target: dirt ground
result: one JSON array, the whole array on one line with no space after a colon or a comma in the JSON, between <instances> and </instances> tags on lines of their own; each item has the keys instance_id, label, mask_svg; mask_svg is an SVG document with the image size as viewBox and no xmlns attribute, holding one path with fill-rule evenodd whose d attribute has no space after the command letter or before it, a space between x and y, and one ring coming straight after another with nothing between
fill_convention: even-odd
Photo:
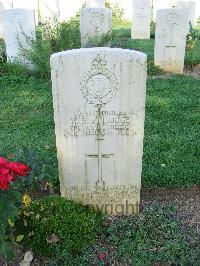
<instances>
[{"instance_id":1,"label":"dirt ground","mask_svg":"<svg viewBox=\"0 0 200 266\"><path fill-rule=\"evenodd\" d=\"M142 190L141 199L141 208L143 208L147 206L156 205L165 206L169 204L171 204L177 206L179 216L183 222L186 227L192 227L196 228L197 231L200 235L200 184L199 186L195 186L187 188L163 189L160 188L156 189L144 189Z\"/></svg>"}]
</instances>

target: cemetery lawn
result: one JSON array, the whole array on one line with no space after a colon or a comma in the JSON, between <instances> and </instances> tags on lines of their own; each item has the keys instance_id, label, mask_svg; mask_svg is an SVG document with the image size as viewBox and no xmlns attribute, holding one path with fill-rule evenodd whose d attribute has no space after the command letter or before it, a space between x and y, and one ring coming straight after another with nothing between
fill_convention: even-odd
<instances>
[{"instance_id":1,"label":"cemetery lawn","mask_svg":"<svg viewBox=\"0 0 200 266\"><path fill-rule=\"evenodd\" d=\"M147 87L147 98L145 128L144 155L143 162L142 187L178 187L191 186L200 183L199 153L200 149L199 139L200 125L200 112L199 108L200 84L200 79L178 75L165 75L158 77L152 76L148 78ZM0 93L1 110L0 125L1 125L0 138L0 151L1 155L12 158L17 149L22 148L30 148L37 152L39 158L43 159L47 157L53 159L53 163L51 167L51 173L55 178L55 184L58 184L58 178L56 152L51 89L51 82L48 80L22 74L13 71L9 74L3 73L0 78L1 95Z\"/></svg>"}]
</instances>

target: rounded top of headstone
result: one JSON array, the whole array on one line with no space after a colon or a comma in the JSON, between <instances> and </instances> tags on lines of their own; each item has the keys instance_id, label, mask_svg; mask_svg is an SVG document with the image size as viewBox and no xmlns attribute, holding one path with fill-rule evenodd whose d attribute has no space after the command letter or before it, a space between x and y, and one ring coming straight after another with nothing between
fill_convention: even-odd
<instances>
[{"instance_id":1,"label":"rounded top of headstone","mask_svg":"<svg viewBox=\"0 0 200 266\"><path fill-rule=\"evenodd\" d=\"M119 54L117 55L120 56L120 54L126 55L136 59L137 58L146 61L147 57L147 56L145 53L133 50L118 48L100 47L97 47L93 48L88 48L74 49L60 52L52 54L50 59L51 63L54 59L64 57L71 56L79 54L85 54L90 53L88 54L95 53L110 53L114 54L113 53Z\"/></svg>"}]
</instances>

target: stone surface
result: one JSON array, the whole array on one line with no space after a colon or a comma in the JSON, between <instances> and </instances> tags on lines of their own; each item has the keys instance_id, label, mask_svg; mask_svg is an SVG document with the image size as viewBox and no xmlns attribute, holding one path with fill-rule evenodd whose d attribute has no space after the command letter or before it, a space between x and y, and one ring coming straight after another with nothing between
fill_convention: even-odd
<instances>
[{"instance_id":1,"label":"stone surface","mask_svg":"<svg viewBox=\"0 0 200 266\"><path fill-rule=\"evenodd\" d=\"M0 0L0 39L4 39L3 31L4 32L3 26L3 22L2 11L6 9L12 8L12 1L10 0Z\"/></svg>"},{"instance_id":2,"label":"stone surface","mask_svg":"<svg viewBox=\"0 0 200 266\"><path fill-rule=\"evenodd\" d=\"M142 53L124 49L96 48L67 51L52 55L51 59L54 107L54 113L56 132L57 151L59 164L60 182L61 195L68 199L84 203L109 214L128 214L137 213L140 199L144 126L146 83L146 55Z\"/></svg>"},{"instance_id":3,"label":"stone surface","mask_svg":"<svg viewBox=\"0 0 200 266\"><path fill-rule=\"evenodd\" d=\"M155 41L154 60L155 65L160 67L164 70L170 72L183 74L184 63L185 49L186 41L186 37L188 30L188 26L187 11L180 9L164 9L158 11L157 16L157 20L155 37Z\"/></svg>"},{"instance_id":4,"label":"stone surface","mask_svg":"<svg viewBox=\"0 0 200 266\"><path fill-rule=\"evenodd\" d=\"M38 24L38 5L37 5L38 3L37 2L39 1L35 0L13 0L13 8L18 8L33 9L35 12L35 16L36 24Z\"/></svg>"},{"instance_id":5,"label":"stone surface","mask_svg":"<svg viewBox=\"0 0 200 266\"><path fill-rule=\"evenodd\" d=\"M10 10L6 10L2 11L3 15L3 25L4 29L6 29L4 33L4 37L6 46L7 59L10 61L13 61L17 59L21 60L20 55L21 54L20 50L20 46L24 47L24 48L28 49L30 45L28 41L26 40L30 39L34 39L36 34L35 29L35 17L34 10L28 9L8 9ZM27 63L28 65L28 62L24 62L25 64Z\"/></svg>"},{"instance_id":6,"label":"stone surface","mask_svg":"<svg viewBox=\"0 0 200 266\"><path fill-rule=\"evenodd\" d=\"M43 0L39 2L39 6L41 18L41 21L44 25L47 21L48 22L52 24L59 22L60 18L60 5L59 0Z\"/></svg>"},{"instance_id":7,"label":"stone surface","mask_svg":"<svg viewBox=\"0 0 200 266\"><path fill-rule=\"evenodd\" d=\"M178 0L152 0L153 8L153 20L156 21L157 11L163 9L167 9L171 8L176 7L177 1Z\"/></svg>"},{"instance_id":8,"label":"stone surface","mask_svg":"<svg viewBox=\"0 0 200 266\"><path fill-rule=\"evenodd\" d=\"M196 2L192 1L177 1L177 8L179 8L183 9L187 11L188 15L189 23L190 21L193 26L195 22L195 10Z\"/></svg>"},{"instance_id":9,"label":"stone surface","mask_svg":"<svg viewBox=\"0 0 200 266\"><path fill-rule=\"evenodd\" d=\"M105 0L86 0L86 7L89 8L104 8L105 6Z\"/></svg>"},{"instance_id":10,"label":"stone surface","mask_svg":"<svg viewBox=\"0 0 200 266\"><path fill-rule=\"evenodd\" d=\"M82 8L80 14L80 21L81 39L81 43L82 47L85 47L89 43L91 38L101 38L101 36L105 35L111 32L112 26L112 13L111 9L105 8Z\"/></svg>"},{"instance_id":11,"label":"stone surface","mask_svg":"<svg viewBox=\"0 0 200 266\"><path fill-rule=\"evenodd\" d=\"M131 35L132 39L149 39L150 37L150 33L151 13L151 0L133 0L133 11L132 24L132 28Z\"/></svg>"}]
</instances>

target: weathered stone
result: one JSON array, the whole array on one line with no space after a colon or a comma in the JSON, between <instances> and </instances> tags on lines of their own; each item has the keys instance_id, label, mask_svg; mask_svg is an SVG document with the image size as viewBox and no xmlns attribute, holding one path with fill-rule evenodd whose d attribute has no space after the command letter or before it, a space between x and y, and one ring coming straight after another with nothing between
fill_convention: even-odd
<instances>
[{"instance_id":1,"label":"weathered stone","mask_svg":"<svg viewBox=\"0 0 200 266\"><path fill-rule=\"evenodd\" d=\"M103 212L111 214L132 214L138 212L140 196L144 126L146 83L146 55L142 53L125 49L97 48L91 48L63 52L52 55L51 59L54 106L54 113L56 132L57 151L59 164L60 182L61 195L68 199L90 205Z\"/></svg>"},{"instance_id":2,"label":"weathered stone","mask_svg":"<svg viewBox=\"0 0 200 266\"><path fill-rule=\"evenodd\" d=\"M86 7L89 8L104 8L105 6L105 0L86 0Z\"/></svg>"},{"instance_id":3,"label":"weathered stone","mask_svg":"<svg viewBox=\"0 0 200 266\"><path fill-rule=\"evenodd\" d=\"M131 35L132 39L149 39L150 37L150 33L151 13L151 0L133 0L133 11L132 24L132 28Z\"/></svg>"},{"instance_id":4,"label":"weathered stone","mask_svg":"<svg viewBox=\"0 0 200 266\"><path fill-rule=\"evenodd\" d=\"M82 47L86 47L91 40L91 39L96 38L100 38L105 35L110 33L112 28L112 13L111 9L105 8L83 8L82 10L81 8L80 19L81 40L81 43Z\"/></svg>"},{"instance_id":5,"label":"weathered stone","mask_svg":"<svg viewBox=\"0 0 200 266\"><path fill-rule=\"evenodd\" d=\"M195 19L195 10L196 2L192 1L178 1L177 4L177 8L179 8L183 9L187 11L188 15L189 23L190 21L192 25L194 25Z\"/></svg>"},{"instance_id":6,"label":"weathered stone","mask_svg":"<svg viewBox=\"0 0 200 266\"><path fill-rule=\"evenodd\" d=\"M183 74L184 63L185 49L186 41L186 37L188 30L188 26L187 11L180 9L164 9L157 12L157 22L156 27L155 42L154 59L155 65L160 67L164 70L170 72L178 73Z\"/></svg>"},{"instance_id":7,"label":"weathered stone","mask_svg":"<svg viewBox=\"0 0 200 266\"><path fill-rule=\"evenodd\" d=\"M5 30L4 32L4 36L6 47L7 58L9 61L13 61L17 59L21 61L23 61L21 57L21 47L28 49L30 48L30 39L35 39L36 34L35 27L35 17L34 10L28 9L10 9L2 11L3 17L3 26ZM23 62L23 63L28 65L28 62Z\"/></svg>"}]
</instances>

